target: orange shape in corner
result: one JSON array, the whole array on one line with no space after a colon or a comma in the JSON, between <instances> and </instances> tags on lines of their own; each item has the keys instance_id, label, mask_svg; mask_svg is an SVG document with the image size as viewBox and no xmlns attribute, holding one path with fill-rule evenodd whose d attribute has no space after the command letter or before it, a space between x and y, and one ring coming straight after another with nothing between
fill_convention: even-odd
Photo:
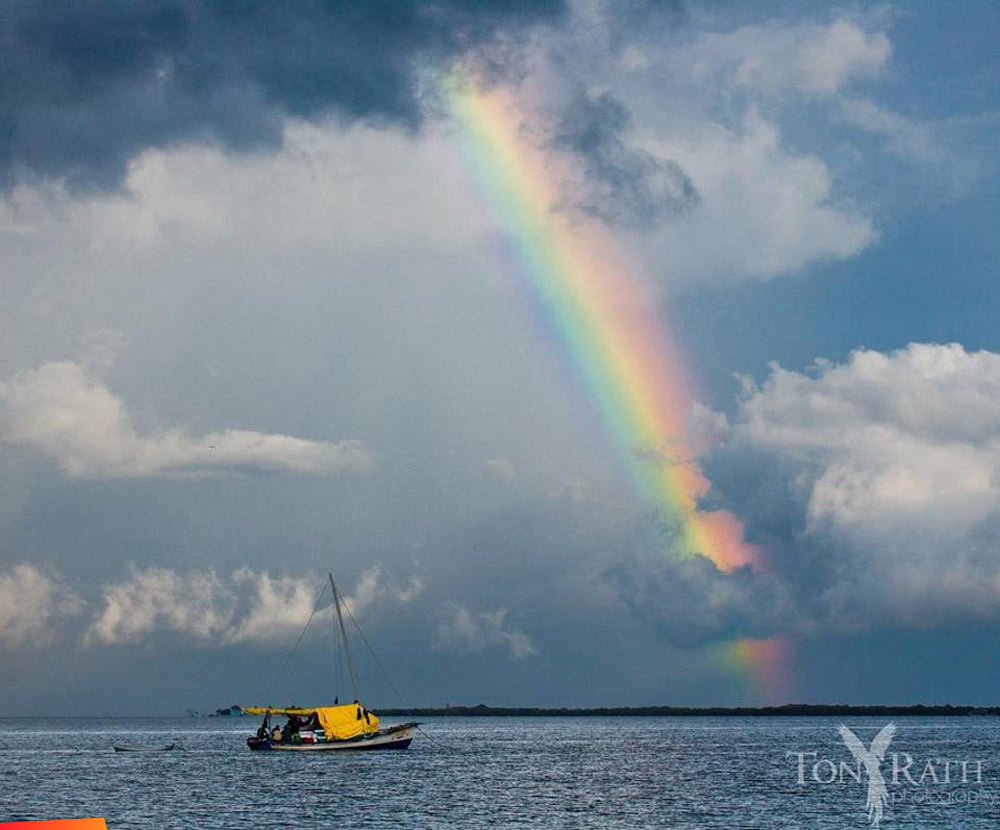
<instances>
[{"instance_id":1,"label":"orange shape in corner","mask_svg":"<svg viewBox=\"0 0 1000 830\"><path fill-rule=\"evenodd\" d=\"M19 828L23 830L107 830L107 826L104 818L84 818L86 819L51 820L20 822L12 822L0 823L0 830Z\"/></svg>"}]
</instances>

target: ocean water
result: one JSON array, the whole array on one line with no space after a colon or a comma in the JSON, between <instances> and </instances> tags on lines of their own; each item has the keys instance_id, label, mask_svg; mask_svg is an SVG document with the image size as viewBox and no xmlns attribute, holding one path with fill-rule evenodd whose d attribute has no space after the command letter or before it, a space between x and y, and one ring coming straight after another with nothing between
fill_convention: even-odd
<instances>
[{"instance_id":1,"label":"ocean water","mask_svg":"<svg viewBox=\"0 0 1000 830\"><path fill-rule=\"evenodd\" d=\"M855 782L856 766L836 730L838 719L819 718L428 718L410 749L402 752L315 753L254 753L244 746L258 719L0 719L0 822L102 816L113 830L160 828L629 828L869 828L866 773ZM1000 718L899 718L898 731L880 767L890 799L881 823L886 828L1000 828ZM846 721L867 747L886 719L850 718ZM179 747L170 753L114 753L112 743L154 745L170 742Z\"/></svg>"}]
</instances>

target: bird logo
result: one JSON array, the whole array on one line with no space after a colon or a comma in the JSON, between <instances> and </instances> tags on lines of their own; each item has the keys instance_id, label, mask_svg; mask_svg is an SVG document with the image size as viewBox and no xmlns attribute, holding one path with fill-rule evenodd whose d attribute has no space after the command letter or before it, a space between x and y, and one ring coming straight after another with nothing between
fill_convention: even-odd
<instances>
[{"instance_id":1,"label":"bird logo","mask_svg":"<svg viewBox=\"0 0 1000 830\"><path fill-rule=\"evenodd\" d=\"M868 749L850 728L842 724L837 729L843 741L857 762L865 768L868 778L868 789L866 806L870 823L875 829L879 826L889 799L887 788L880 768L886 752L896 732L895 723L890 723L879 731Z\"/></svg>"}]
</instances>

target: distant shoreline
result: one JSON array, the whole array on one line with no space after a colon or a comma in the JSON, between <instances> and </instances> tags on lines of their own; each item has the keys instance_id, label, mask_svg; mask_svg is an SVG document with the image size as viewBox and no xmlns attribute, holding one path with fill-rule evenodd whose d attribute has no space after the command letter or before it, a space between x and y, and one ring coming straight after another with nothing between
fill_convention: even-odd
<instances>
[{"instance_id":1,"label":"distant shoreline","mask_svg":"<svg viewBox=\"0 0 1000 830\"><path fill-rule=\"evenodd\" d=\"M380 716L451 717L477 717L486 716L499 717L532 716L544 717L673 716L706 717L749 716L768 717L853 716L905 717L912 716L1000 716L1000 706L932 705L859 705L795 704L758 707L700 707L666 706L575 708L515 707L496 707L480 704L473 706L454 706L430 708L381 708L376 710Z\"/></svg>"},{"instance_id":2,"label":"distant shoreline","mask_svg":"<svg viewBox=\"0 0 1000 830\"><path fill-rule=\"evenodd\" d=\"M595 707L502 707L480 704L471 706L371 708L378 716L397 717L644 717L657 716L690 717L849 717L865 716L882 717L954 716L1000 716L1000 706L942 705L886 705L790 704L758 707L742 706L729 707L723 706L695 707L677 706ZM186 716L173 714L137 715L94 714L82 715L50 714L42 716L35 714L0 714L0 719L9 720L37 719L41 717L52 720L174 720L178 717L236 719L253 717L246 715L223 716L213 713L189 711Z\"/></svg>"}]
</instances>

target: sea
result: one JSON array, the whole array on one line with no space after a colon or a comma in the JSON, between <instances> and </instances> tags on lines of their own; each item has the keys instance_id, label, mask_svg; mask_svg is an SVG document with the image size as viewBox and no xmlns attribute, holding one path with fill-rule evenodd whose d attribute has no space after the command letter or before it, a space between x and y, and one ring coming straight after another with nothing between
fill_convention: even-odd
<instances>
[{"instance_id":1,"label":"sea","mask_svg":"<svg viewBox=\"0 0 1000 830\"><path fill-rule=\"evenodd\" d=\"M428 717L408 751L333 753L249 752L244 741L257 727L257 718L0 719L0 822L103 817L112 830L241 828L715 828L1000 828L1000 717L900 717L882 759L869 759L885 790L874 792L882 813L867 809L873 779L854 759L833 718L722 717ZM860 717L845 719L858 744L868 749L889 719ZM177 744L172 752L115 753L114 743L143 746Z\"/></svg>"}]
</instances>

